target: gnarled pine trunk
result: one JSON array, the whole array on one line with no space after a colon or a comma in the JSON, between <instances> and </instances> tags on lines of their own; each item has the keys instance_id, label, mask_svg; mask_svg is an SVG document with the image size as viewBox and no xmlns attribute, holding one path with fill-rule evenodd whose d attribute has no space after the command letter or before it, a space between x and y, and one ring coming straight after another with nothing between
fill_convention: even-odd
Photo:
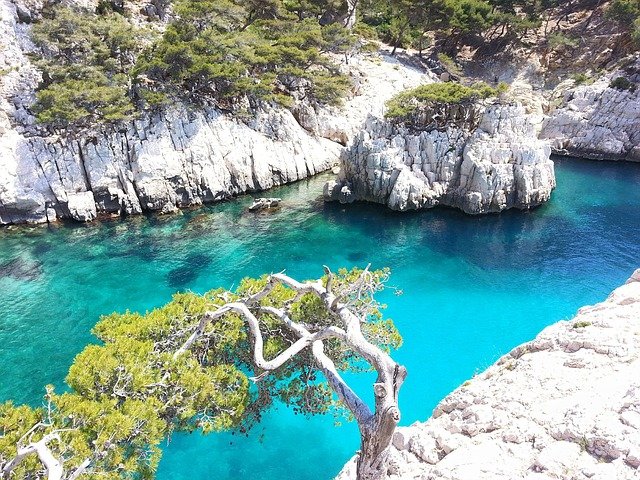
<instances>
[{"instance_id":1,"label":"gnarled pine trunk","mask_svg":"<svg viewBox=\"0 0 640 480\"><path fill-rule=\"evenodd\" d=\"M375 403L375 412L367 422L359 423L361 439L361 447L357 460L357 480L380 480L386 478L389 464L389 451L395 429L400 419L400 411L398 405L398 392L406 376L406 368L395 363L392 375L384 375L386 381L380 381L374 385ZM379 380L383 380L383 375L379 375Z\"/></svg>"}]
</instances>

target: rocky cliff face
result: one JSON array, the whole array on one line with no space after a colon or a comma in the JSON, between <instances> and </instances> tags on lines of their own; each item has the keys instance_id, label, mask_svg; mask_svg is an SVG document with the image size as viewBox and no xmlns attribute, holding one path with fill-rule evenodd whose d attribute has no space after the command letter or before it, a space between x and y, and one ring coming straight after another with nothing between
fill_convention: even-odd
<instances>
[{"instance_id":1,"label":"rocky cliff face","mask_svg":"<svg viewBox=\"0 0 640 480\"><path fill-rule=\"evenodd\" d=\"M471 379L443 400L427 422L398 429L394 438L394 462L388 478L432 480L536 480L551 479L574 480L629 480L640 478L640 311L640 269L626 284L614 291L606 301L580 310L575 318L552 325L541 332L536 339L516 348L483 373ZM354 478L352 461L337 478L343 480Z\"/></svg>"},{"instance_id":2,"label":"rocky cliff face","mask_svg":"<svg viewBox=\"0 0 640 480\"><path fill-rule=\"evenodd\" d=\"M360 200L382 203L395 210L423 209L441 205L459 208L470 214L497 212L514 207L524 209L539 205L548 200L555 185L553 162L549 158L551 148L544 142L537 140L533 124L520 105L471 105L468 112L459 112L448 116L463 119L437 126L432 123L431 117L418 128L370 117L364 130L343 155L339 179L325 186L325 198L345 203Z\"/></svg>"},{"instance_id":3,"label":"rocky cliff face","mask_svg":"<svg viewBox=\"0 0 640 480\"><path fill-rule=\"evenodd\" d=\"M614 88L610 87L611 80L624 73L620 72L617 74L609 75L590 85L579 86L564 93L562 100L562 107L552 111L542 124L541 138L550 140L552 147L557 153L595 159L640 161L640 90L636 89L635 83L631 82L628 89ZM636 81L640 79L640 75L634 75Z\"/></svg>"},{"instance_id":4,"label":"rocky cliff face","mask_svg":"<svg viewBox=\"0 0 640 480\"><path fill-rule=\"evenodd\" d=\"M3 70L0 86L0 224L53 221L59 218L71 218L82 221L91 220L102 214L132 214L148 211L170 212L178 208L224 199L244 192L257 191L301 179L327 169L337 162L343 146L361 126L369 113L378 114L387 99L398 91L418 85L429 77L386 56L356 59L344 67L354 80L354 96L340 109L322 109L303 104L292 110L274 109L257 112L252 120L243 122L222 114L213 108L192 108L179 104L169 110L117 128L107 128L79 138L67 138L40 134L30 110L39 74L25 54L33 48L28 37L29 26L10 0L0 0L0 37L4 43L0 55L0 66Z\"/></svg>"}]
</instances>

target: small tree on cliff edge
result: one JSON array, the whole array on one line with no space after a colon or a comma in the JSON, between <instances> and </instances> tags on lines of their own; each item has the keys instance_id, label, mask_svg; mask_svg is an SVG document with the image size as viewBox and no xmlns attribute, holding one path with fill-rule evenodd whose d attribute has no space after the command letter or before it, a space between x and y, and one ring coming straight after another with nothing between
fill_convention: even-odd
<instances>
[{"instance_id":1,"label":"small tree on cliff edge","mask_svg":"<svg viewBox=\"0 0 640 480\"><path fill-rule=\"evenodd\" d=\"M203 295L177 294L171 304L143 315L128 313L107 315L93 330L105 344L88 346L75 360L66 379L73 391L58 395L48 386L44 408L17 407L9 403L0 406L0 478L72 480L98 475L102 478L153 478L161 453L158 445L173 432L201 429L205 432L236 429L244 433L277 398L304 414L324 413L338 404L345 406L359 424L361 446L357 461L357 478L371 480L385 478L392 435L399 420L398 394L407 370L393 361L388 352L402 341L391 320L384 320L374 294L383 288L389 271L343 270L335 274L325 267L326 276L314 281L300 282L282 273L243 281L235 293L220 288ZM344 382L339 370L361 371L366 362L378 375L373 387L375 402L373 410ZM317 379L317 371L323 372L326 384ZM245 372L252 370L255 375L249 380Z\"/></svg>"}]
</instances>

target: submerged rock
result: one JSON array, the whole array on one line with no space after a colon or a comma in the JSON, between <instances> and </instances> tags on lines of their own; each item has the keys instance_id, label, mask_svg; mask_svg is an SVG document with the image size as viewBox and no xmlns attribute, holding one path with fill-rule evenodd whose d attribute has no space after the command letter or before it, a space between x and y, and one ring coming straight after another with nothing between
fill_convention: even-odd
<instances>
[{"instance_id":1,"label":"submerged rock","mask_svg":"<svg viewBox=\"0 0 640 480\"><path fill-rule=\"evenodd\" d=\"M438 405L429 421L398 429L394 437L393 464L389 479L464 480L560 479L565 480L628 480L640 478L640 269L626 284L618 288L602 303L580 309L576 318L549 326L533 340L516 348L483 373L466 382ZM355 478L353 460L337 478L343 480Z\"/></svg>"},{"instance_id":2,"label":"submerged rock","mask_svg":"<svg viewBox=\"0 0 640 480\"><path fill-rule=\"evenodd\" d=\"M10 277L19 280L37 280L42 274L42 264L36 261L31 261L20 258L16 258L0 265L0 278L5 277Z\"/></svg>"},{"instance_id":3,"label":"submerged rock","mask_svg":"<svg viewBox=\"0 0 640 480\"><path fill-rule=\"evenodd\" d=\"M253 204L249 208L250 211L255 211L267 209L274 208L279 206L282 200L279 198L257 198L259 199L254 199Z\"/></svg>"},{"instance_id":4,"label":"submerged rock","mask_svg":"<svg viewBox=\"0 0 640 480\"><path fill-rule=\"evenodd\" d=\"M385 204L392 209L401 211L430 208L440 205L459 208L467 213L476 214L501 211L510 208L527 209L539 205L548 200L555 185L554 165L550 158L551 151L547 143L537 139L534 126L520 105L496 105L487 106L475 105L473 111L459 112L460 108L448 116L453 120L436 124L432 115L424 115L419 125L410 125L370 117L365 128L342 157L341 172L337 180L325 185L325 199L345 203L362 200Z\"/></svg>"}]
</instances>

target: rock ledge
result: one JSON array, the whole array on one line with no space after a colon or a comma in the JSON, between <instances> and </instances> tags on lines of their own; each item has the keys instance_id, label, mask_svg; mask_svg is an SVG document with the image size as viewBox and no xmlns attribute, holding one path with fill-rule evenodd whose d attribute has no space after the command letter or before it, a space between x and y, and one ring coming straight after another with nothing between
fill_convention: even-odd
<instances>
[{"instance_id":1,"label":"rock ledge","mask_svg":"<svg viewBox=\"0 0 640 480\"><path fill-rule=\"evenodd\" d=\"M547 327L532 341L516 348L483 373L465 383L442 401L427 422L398 429L394 437L394 459L389 478L432 480L542 480L551 479L574 480L628 480L640 478L640 268L626 284L618 288L602 303L580 309L576 317ZM352 460L338 477L342 480L354 478Z\"/></svg>"}]
</instances>

